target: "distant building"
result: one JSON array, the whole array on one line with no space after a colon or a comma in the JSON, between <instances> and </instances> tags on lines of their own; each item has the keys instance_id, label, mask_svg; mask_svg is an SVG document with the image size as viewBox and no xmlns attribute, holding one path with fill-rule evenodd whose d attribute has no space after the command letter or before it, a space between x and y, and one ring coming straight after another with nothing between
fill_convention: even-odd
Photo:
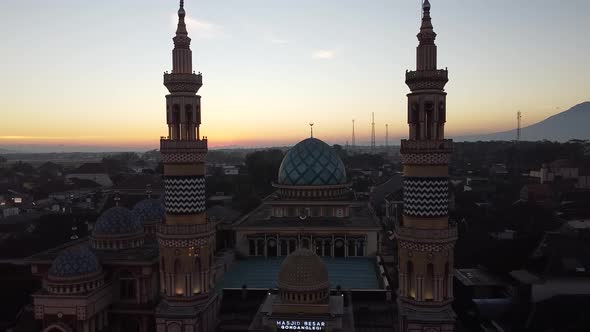
<instances>
[{"instance_id":1,"label":"distant building","mask_svg":"<svg viewBox=\"0 0 590 332\"><path fill-rule=\"evenodd\" d=\"M104 187L109 187L113 185L113 183L110 178L106 169L102 163L87 163L83 164L75 170L66 175L66 179L77 179L88 180L93 181Z\"/></svg>"},{"instance_id":2,"label":"distant building","mask_svg":"<svg viewBox=\"0 0 590 332\"><path fill-rule=\"evenodd\" d=\"M528 184L523 187L520 192L520 200L526 202L530 202L537 205L547 208L551 208L555 206L555 196L554 192L552 188L549 184L545 183L546 184Z\"/></svg>"},{"instance_id":3,"label":"distant building","mask_svg":"<svg viewBox=\"0 0 590 332\"><path fill-rule=\"evenodd\" d=\"M229 176L235 175L239 175L239 169L237 166L229 165L225 165L222 167L223 173L224 175Z\"/></svg>"},{"instance_id":4,"label":"distant building","mask_svg":"<svg viewBox=\"0 0 590 332\"><path fill-rule=\"evenodd\" d=\"M0 210L1 212L0 216L3 218L8 218L6 217L14 216L19 214L20 210L19 208L15 206L6 205L4 206L0 206Z\"/></svg>"},{"instance_id":5,"label":"distant building","mask_svg":"<svg viewBox=\"0 0 590 332\"><path fill-rule=\"evenodd\" d=\"M590 170L588 167L584 167L570 160L564 159L560 159L548 164L543 164L540 170L536 171L530 171L529 177L538 179L541 184L552 183L567 180L574 181L576 188L583 189L590 189Z\"/></svg>"}]
</instances>

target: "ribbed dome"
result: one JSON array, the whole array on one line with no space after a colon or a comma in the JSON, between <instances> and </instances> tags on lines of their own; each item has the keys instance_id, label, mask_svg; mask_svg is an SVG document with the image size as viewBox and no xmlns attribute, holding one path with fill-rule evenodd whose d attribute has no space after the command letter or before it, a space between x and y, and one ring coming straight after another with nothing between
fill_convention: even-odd
<instances>
[{"instance_id":1,"label":"ribbed dome","mask_svg":"<svg viewBox=\"0 0 590 332\"><path fill-rule=\"evenodd\" d=\"M148 224L159 223L164 219L165 215L165 210L164 205L162 200L158 199L146 199L139 202L133 207L132 211L138 218L140 223L144 224Z\"/></svg>"},{"instance_id":2,"label":"ribbed dome","mask_svg":"<svg viewBox=\"0 0 590 332\"><path fill-rule=\"evenodd\" d=\"M299 248L292 253L283 261L278 278L278 287L283 291L302 292L317 291L324 290L329 288L329 279L327 269L322 259L314 253L308 249Z\"/></svg>"},{"instance_id":3,"label":"ribbed dome","mask_svg":"<svg viewBox=\"0 0 590 332\"><path fill-rule=\"evenodd\" d=\"M280 166L278 177L278 183L282 185L314 186L327 185L336 185L346 183L346 174L344 165L339 157L329 145L319 139L313 138L309 138L300 142L288 151Z\"/></svg>"},{"instance_id":4,"label":"ribbed dome","mask_svg":"<svg viewBox=\"0 0 590 332\"><path fill-rule=\"evenodd\" d=\"M85 246L65 250L60 253L53 262L48 272L49 277L68 278L79 276L83 276L95 273L101 271L101 268L97 257Z\"/></svg>"},{"instance_id":5,"label":"ribbed dome","mask_svg":"<svg viewBox=\"0 0 590 332\"><path fill-rule=\"evenodd\" d=\"M93 231L93 235L114 235L133 234L143 232L143 227L137 216L129 209L121 207L112 207L106 211L98 218Z\"/></svg>"}]
</instances>

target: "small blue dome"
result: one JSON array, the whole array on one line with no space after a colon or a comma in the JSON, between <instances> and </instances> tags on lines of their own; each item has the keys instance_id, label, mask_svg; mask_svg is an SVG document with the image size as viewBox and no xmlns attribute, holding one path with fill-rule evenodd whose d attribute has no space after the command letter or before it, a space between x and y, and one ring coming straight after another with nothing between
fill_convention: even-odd
<instances>
[{"instance_id":1,"label":"small blue dome","mask_svg":"<svg viewBox=\"0 0 590 332\"><path fill-rule=\"evenodd\" d=\"M53 262L48 272L49 276L60 277L70 277L81 276L95 273L101 270L99 262L96 256L85 246L63 250Z\"/></svg>"},{"instance_id":2,"label":"small blue dome","mask_svg":"<svg viewBox=\"0 0 590 332\"><path fill-rule=\"evenodd\" d=\"M165 209L163 201L160 199L146 199L139 202L133 207L132 211L139 219L140 223L145 224L150 224L157 223L163 220L165 216Z\"/></svg>"},{"instance_id":3,"label":"small blue dome","mask_svg":"<svg viewBox=\"0 0 590 332\"><path fill-rule=\"evenodd\" d=\"M113 207L104 212L98 219L94 226L93 235L109 235L132 234L140 232L143 232L143 227L137 216L129 209L116 206L118 207Z\"/></svg>"},{"instance_id":4,"label":"small blue dome","mask_svg":"<svg viewBox=\"0 0 590 332\"><path fill-rule=\"evenodd\" d=\"M324 142L315 138L309 138L300 142L288 151L280 166L278 177L278 183L282 185L316 186L323 185L332 185L343 184L347 182L344 164L332 148Z\"/></svg>"}]
</instances>

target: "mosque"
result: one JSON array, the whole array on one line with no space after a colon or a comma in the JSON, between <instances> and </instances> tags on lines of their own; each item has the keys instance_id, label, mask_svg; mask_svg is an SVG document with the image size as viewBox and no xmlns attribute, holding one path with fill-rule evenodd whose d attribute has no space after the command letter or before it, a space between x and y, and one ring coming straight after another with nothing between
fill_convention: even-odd
<instances>
[{"instance_id":1,"label":"mosque","mask_svg":"<svg viewBox=\"0 0 590 332\"><path fill-rule=\"evenodd\" d=\"M289 150L281 164L273 194L259 207L234 224L236 255L246 258L228 267L222 264L216 249L216 223L207 216L205 201L205 160L208 149L208 138L200 136L201 98L197 93L202 85L202 74L193 72L191 42L186 28L184 4L181 0L173 52L173 70L164 74L164 84L170 93L166 96L167 136L160 141L164 173L165 193L163 199L148 198L139 202L131 209L115 206L103 212L96 222L90 238L80 239L35 255L28 259L32 273L42 281L42 288L33 295L34 318L42 332L152 331L163 332L201 332L216 331L225 318L219 313L230 297L226 290L237 289L243 301L248 288L262 290L264 295L244 329L251 331L355 331L354 294L385 294L380 302L393 319L390 325L391 331L416 332L449 332L454 330L454 314L450 306L452 302L453 248L457 235L456 227L448 221L448 166L452 141L444 139L447 70L437 70L435 36L431 23L429 0L424 1L417 57L417 70L406 73L406 82L412 91L408 96L409 140L402 141L402 156L404 167L404 217L395 232L399 257L399 291L390 290L378 263L382 230L364 203L355 202L342 160L328 145L312 135ZM397 297L397 312L392 297Z\"/></svg>"},{"instance_id":2,"label":"mosque","mask_svg":"<svg viewBox=\"0 0 590 332\"><path fill-rule=\"evenodd\" d=\"M380 225L372 217L366 204L355 203L352 198L351 183L347 181L346 171L343 162L331 147L317 138L311 137L300 142L288 151L279 168L278 180L274 185L276 192L265 200L261 206L237 222L234 228L236 235L236 250L243 255L271 257L286 256L300 247L307 248L324 257L352 257L375 256L378 251Z\"/></svg>"}]
</instances>

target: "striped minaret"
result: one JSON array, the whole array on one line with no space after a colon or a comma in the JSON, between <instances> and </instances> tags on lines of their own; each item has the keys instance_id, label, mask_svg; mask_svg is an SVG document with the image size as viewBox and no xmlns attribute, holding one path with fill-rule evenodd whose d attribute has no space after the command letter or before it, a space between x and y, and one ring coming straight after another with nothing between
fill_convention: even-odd
<instances>
[{"instance_id":1,"label":"striped minaret","mask_svg":"<svg viewBox=\"0 0 590 332\"><path fill-rule=\"evenodd\" d=\"M444 128L446 117L446 95L444 87L448 81L448 71L437 69L437 48L435 44L436 34L433 30L430 14L430 2L426 0L423 4L422 26L418 35L419 43L417 50L417 70L406 72L406 83L412 92L408 94L408 109L409 139L401 141L401 150L403 166L404 206L402 221L396 227L395 233L398 245L399 277L398 304L399 311L400 331L404 332L413 331L453 331L455 316L451 307L453 296L452 286L453 280L453 250L457 235L456 228L449 223L448 213L449 199L449 179L448 166L452 148L452 141L444 139Z\"/></svg>"},{"instance_id":2,"label":"striped minaret","mask_svg":"<svg viewBox=\"0 0 590 332\"><path fill-rule=\"evenodd\" d=\"M181 322L192 331L210 331L201 320L202 315L209 310L216 310L210 305L216 297L212 295L212 268L215 243L215 226L207 220L205 208L205 159L207 152L207 138L200 138L199 131L201 120L200 96L196 94L202 85L202 76L193 72L190 42L185 23L184 1L180 1L180 7L178 13L178 24L172 53L173 63L172 73L164 73L164 84L170 93L166 97L166 116L168 127L168 136L162 139L160 148L164 170L166 219L158 228L158 236L160 255L160 287L163 300L156 312L157 332L166 331L175 326L171 321Z\"/></svg>"}]
</instances>

